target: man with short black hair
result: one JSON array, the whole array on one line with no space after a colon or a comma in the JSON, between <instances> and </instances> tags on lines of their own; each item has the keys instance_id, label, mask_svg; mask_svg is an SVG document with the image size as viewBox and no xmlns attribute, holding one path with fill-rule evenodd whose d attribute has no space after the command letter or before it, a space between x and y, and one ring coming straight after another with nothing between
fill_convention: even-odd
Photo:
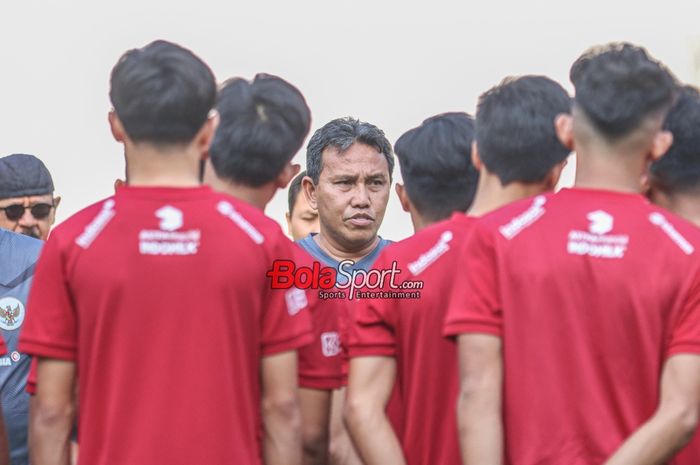
<instances>
[{"instance_id":1,"label":"man with short black hair","mask_svg":"<svg viewBox=\"0 0 700 465\"><path fill-rule=\"evenodd\" d=\"M117 189L115 195L82 210L55 229L45 247L36 272L20 348L39 358L35 411L30 428L33 464L67 463L69 435L79 394L80 413L78 423L81 462L98 465L116 463L190 465L196 463L301 464L296 349L310 342L310 327L304 291L271 289L266 273L274 260L291 258L294 252L278 225L251 205L200 185L200 162L207 154L217 123L215 78L206 64L192 52L173 43L160 41L126 52L112 70L110 96L115 109L108 114L114 139L124 144L128 184Z\"/></svg>"},{"instance_id":2,"label":"man with short black hair","mask_svg":"<svg viewBox=\"0 0 700 465\"><path fill-rule=\"evenodd\" d=\"M287 81L275 76L259 74L251 81L240 78L231 79L220 89L217 107L221 121L210 150L210 160L205 171L206 181L220 191L244 200L263 212L278 189L285 188L300 167L291 163L293 157L301 147L310 127L310 111L301 92ZM327 464L330 393L342 385L338 353L329 353L323 350L323 340L329 333L338 334L336 301L330 300L321 301L315 297L318 290L308 292L313 329L313 342L299 350L299 394L302 418L301 431L304 465ZM312 266L312 257L295 245L296 252L294 263L295 267Z\"/></svg>"},{"instance_id":3,"label":"man with short black hair","mask_svg":"<svg viewBox=\"0 0 700 465\"><path fill-rule=\"evenodd\" d=\"M303 239L313 233L319 233L319 221L317 211L311 208L305 195L301 188L302 179L306 176L306 171L302 171L291 181L288 191L288 211L285 215L288 228L288 234L296 241Z\"/></svg>"},{"instance_id":4,"label":"man with short black hair","mask_svg":"<svg viewBox=\"0 0 700 465\"><path fill-rule=\"evenodd\" d=\"M26 154L13 154L0 158L0 227L9 230L43 240L47 240L51 227L55 221L56 210L61 200L60 196L54 196L54 186L52 178L44 163L35 156Z\"/></svg>"},{"instance_id":5,"label":"man with short black hair","mask_svg":"<svg viewBox=\"0 0 700 465\"><path fill-rule=\"evenodd\" d=\"M477 220L461 254L460 273L455 276L444 332L458 339L461 385L458 410L462 453L464 464L539 463L630 465L658 465L667 462L694 434L700 403L700 233L691 224L650 204L641 194L641 180L649 163L665 154L673 136L661 126L677 91L672 75L642 48L627 44L613 44L589 50L573 64L570 75L576 91L572 115L556 121L559 138L577 151L577 167L574 187L509 205Z\"/></svg>"},{"instance_id":6,"label":"man with short black hair","mask_svg":"<svg viewBox=\"0 0 700 465\"><path fill-rule=\"evenodd\" d=\"M665 120L664 128L673 134L673 144L663 157L651 164L649 179L649 196L652 202L673 212L700 227L700 130L700 93L696 87L686 86L679 91L678 99ZM696 431L695 436L688 446L679 453L674 462L675 465L696 465L700 455L700 431Z\"/></svg>"},{"instance_id":7,"label":"man with short black hair","mask_svg":"<svg viewBox=\"0 0 700 465\"><path fill-rule=\"evenodd\" d=\"M357 306L354 330L349 342L351 363L346 412L352 434L366 465L392 463L457 465L461 463L456 422L453 416L444 417L444 413L454 408L458 393L457 354L454 344L442 338L442 328L452 284L446 277L461 268L457 251L471 230L475 217L513 201L554 189L569 152L557 139L554 123L570 112L570 97L560 85L541 75L507 79L481 96L477 107L476 134L485 147L473 142L475 131L473 119L464 113L451 113L435 116L401 136L394 146L406 187L398 191L405 209L411 213L416 234L387 248L376 262L377 269L389 269L393 265L401 271L397 285L416 280L421 282L419 298L361 300ZM403 431L394 436L383 411L395 378L399 381L405 419ZM410 293L414 287L410 285L405 292Z\"/></svg>"}]
</instances>

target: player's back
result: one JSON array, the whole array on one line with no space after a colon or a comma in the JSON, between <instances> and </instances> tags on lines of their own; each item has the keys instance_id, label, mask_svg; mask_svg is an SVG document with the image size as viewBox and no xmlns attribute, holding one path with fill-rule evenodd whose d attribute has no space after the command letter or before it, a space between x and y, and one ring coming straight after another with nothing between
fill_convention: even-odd
<instances>
[{"instance_id":1,"label":"player's back","mask_svg":"<svg viewBox=\"0 0 700 465\"><path fill-rule=\"evenodd\" d=\"M290 245L275 223L244 203L204 189L121 188L115 196L85 210L58 227L46 247L47 261L63 269L50 269L40 263L36 282L41 281L40 272L64 281L74 312L75 324L59 323L63 330L50 334L36 326L25 342L29 345L55 345L57 352L46 356L77 358L80 387L79 441L81 463L102 464L193 464L260 463L260 356L298 347L308 335L307 315L294 316L305 304L300 296L271 290L265 275L274 258L289 258ZM30 308L40 307L51 293L33 293ZM53 316L64 319L68 313L60 302Z\"/></svg>"},{"instance_id":2,"label":"player's back","mask_svg":"<svg viewBox=\"0 0 700 465\"><path fill-rule=\"evenodd\" d=\"M505 371L505 411L507 452L512 465L556 464L585 465L602 463L628 436L653 414L658 402L660 372L666 357L685 351L698 352L698 342L690 337L688 316L696 302L688 300L699 291L697 252L698 234L690 224L651 205L640 195L581 189L565 189L558 193L521 202L488 215L477 228L475 245L494 249L498 275Z\"/></svg>"},{"instance_id":3,"label":"player's back","mask_svg":"<svg viewBox=\"0 0 700 465\"><path fill-rule=\"evenodd\" d=\"M356 311L356 327L351 340L351 355L391 355L396 358L398 371L397 383L399 387L403 417L403 432L399 435L408 465L425 465L432 464L459 465L460 461L456 419L454 415L445 413L454 410L458 389L456 346L442 337L442 329L452 284L448 276L458 271L457 246L469 232L473 219L462 214L456 214L448 220L429 226L406 239L387 247L375 264L375 269L390 270L395 262L400 273L395 282L407 296L418 293L420 297L379 299L359 302ZM386 282L385 289L392 291Z\"/></svg>"}]
</instances>

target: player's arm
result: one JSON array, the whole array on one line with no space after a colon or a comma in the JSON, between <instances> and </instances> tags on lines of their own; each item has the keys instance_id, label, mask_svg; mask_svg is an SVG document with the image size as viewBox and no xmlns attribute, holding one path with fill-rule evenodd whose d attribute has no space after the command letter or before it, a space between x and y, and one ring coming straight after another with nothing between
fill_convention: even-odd
<instances>
[{"instance_id":1,"label":"player's arm","mask_svg":"<svg viewBox=\"0 0 700 465\"><path fill-rule=\"evenodd\" d=\"M479 465L483 464L502 465L503 453L502 395L503 376L502 343L500 338L492 335L473 333L468 333L458 336L458 343L460 374L460 389L457 412L462 459L464 465Z\"/></svg>"},{"instance_id":2,"label":"player's arm","mask_svg":"<svg viewBox=\"0 0 700 465\"><path fill-rule=\"evenodd\" d=\"M614 454L606 461L604 465L655 465L665 463L691 439L696 428L700 411L700 355L680 354L671 357L666 361L661 378L661 393L658 408L652 417L630 436Z\"/></svg>"},{"instance_id":3,"label":"player's arm","mask_svg":"<svg viewBox=\"0 0 700 465\"><path fill-rule=\"evenodd\" d=\"M298 394L297 351L287 351L263 357L261 364L262 384L262 412L264 428L264 457L266 465L301 465L301 418Z\"/></svg>"},{"instance_id":4,"label":"player's arm","mask_svg":"<svg viewBox=\"0 0 700 465\"><path fill-rule=\"evenodd\" d=\"M327 390L304 388L300 388L299 392L302 420L302 429L303 465L325 465L328 461L328 451L331 396L332 391Z\"/></svg>"},{"instance_id":5,"label":"player's arm","mask_svg":"<svg viewBox=\"0 0 700 465\"><path fill-rule=\"evenodd\" d=\"M75 396L75 387L76 371L74 362L64 360L40 358L37 367L37 375L41 382L36 385L36 392L30 413L29 437L30 451L30 459L33 465L68 465L70 461L71 429L73 425L76 401Z\"/></svg>"},{"instance_id":6,"label":"player's arm","mask_svg":"<svg viewBox=\"0 0 700 465\"><path fill-rule=\"evenodd\" d=\"M401 465L405 463L400 444L386 415L385 410L393 389L396 375L396 362L393 357L377 356L363 356L351 359L344 418L351 436L361 457L366 465L382 465L386 464Z\"/></svg>"}]
</instances>

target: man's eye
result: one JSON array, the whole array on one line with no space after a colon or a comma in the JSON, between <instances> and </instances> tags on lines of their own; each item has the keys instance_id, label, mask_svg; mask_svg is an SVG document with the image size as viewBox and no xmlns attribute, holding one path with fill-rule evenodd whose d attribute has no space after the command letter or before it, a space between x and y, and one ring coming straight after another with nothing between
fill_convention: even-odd
<instances>
[{"instance_id":1,"label":"man's eye","mask_svg":"<svg viewBox=\"0 0 700 465\"><path fill-rule=\"evenodd\" d=\"M374 186L382 186L384 185L384 181L380 179L376 180L374 180L370 183Z\"/></svg>"},{"instance_id":2,"label":"man's eye","mask_svg":"<svg viewBox=\"0 0 700 465\"><path fill-rule=\"evenodd\" d=\"M338 180L340 181L336 181L335 184L340 185L349 185L352 183L348 180Z\"/></svg>"}]
</instances>

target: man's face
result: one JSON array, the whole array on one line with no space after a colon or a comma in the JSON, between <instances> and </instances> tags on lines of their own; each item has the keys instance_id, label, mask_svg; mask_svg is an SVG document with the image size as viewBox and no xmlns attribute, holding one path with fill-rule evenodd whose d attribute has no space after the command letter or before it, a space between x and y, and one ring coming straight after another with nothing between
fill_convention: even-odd
<instances>
[{"instance_id":1,"label":"man's face","mask_svg":"<svg viewBox=\"0 0 700 465\"><path fill-rule=\"evenodd\" d=\"M292 213L287 213L286 215L289 233L295 241L302 239L310 234L319 232L319 219L317 211L310 206L303 191L299 190Z\"/></svg>"},{"instance_id":2,"label":"man's face","mask_svg":"<svg viewBox=\"0 0 700 465\"><path fill-rule=\"evenodd\" d=\"M384 155L374 148L360 143L355 143L341 154L335 147L327 147L322 154L322 167L318 184L314 190L322 234L326 234L337 244L349 251L362 249L375 239L383 218L389 197L390 186L389 167Z\"/></svg>"},{"instance_id":3,"label":"man's face","mask_svg":"<svg viewBox=\"0 0 700 465\"><path fill-rule=\"evenodd\" d=\"M60 201L60 197L54 198L52 194L46 194L44 195L0 199L0 228L6 229L43 240L47 239L50 229L54 222L56 209ZM18 206L25 207L23 211Z\"/></svg>"}]
</instances>

